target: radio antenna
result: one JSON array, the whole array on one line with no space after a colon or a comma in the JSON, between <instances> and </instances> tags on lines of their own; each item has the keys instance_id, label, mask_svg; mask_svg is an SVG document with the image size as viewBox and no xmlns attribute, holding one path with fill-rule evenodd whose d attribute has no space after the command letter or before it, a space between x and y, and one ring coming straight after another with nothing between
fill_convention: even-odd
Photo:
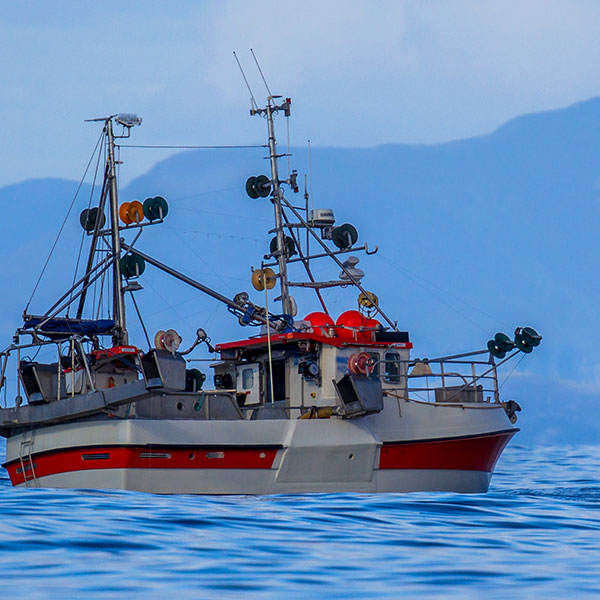
<instances>
[{"instance_id":1,"label":"radio antenna","mask_svg":"<svg viewBox=\"0 0 600 600\"><path fill-rule=\"evenodd\" d=\"M270 90L263 73L255 54L252 48L250 50L256 64L259 72L266 88L270 98L274 97L273 96Z\"/></svg>"},{"instance_id":2,"label":"radio antenna","mask_svg":"<svg viewBox=\"0 0 600 600\"><path fill-rule=\"evenodd\" d=\"M240 62L235 51L233 51L233 54L235 58L243 78L250 94L252 108L253 110L258 108L256 101L248 81L246 77Z\"/></svg>"},{"instance_id":3,"label":"radio antenna","mask_svg":"<svg viewBox=\"0 0 600 600\"><path fill-rule=\"evenodd\" d=\"M309 177L309 184L311 204L311 208L312 208L313 202L313 190L312 171L311 148L311 141L307 140L308 155Z\"/></svg>"}]
</instances>

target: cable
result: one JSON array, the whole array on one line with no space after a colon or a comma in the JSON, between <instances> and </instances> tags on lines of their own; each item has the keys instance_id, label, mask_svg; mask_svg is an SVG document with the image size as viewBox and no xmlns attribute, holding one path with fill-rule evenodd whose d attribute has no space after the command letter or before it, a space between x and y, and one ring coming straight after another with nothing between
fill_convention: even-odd
<instances>
[{"instance_id":1,"label":"cable","mask_svg":"<svg viewBox=\"0 0 600 600\"><path fill-rule=\"evenodd\" d=\"M88 162L86 168L77 188L66 215L61 226L40 274L25 308L26 313L36 292L47 267L65 226L80 190L82 186L90 166L93 160L94 156L103 137L104 130L100 135Z\"/></svg>"},{"instance_id":2,"label":"cable","mask_svg":"<svg viewBox=\"0 0 600 600\"><path fill-rule=\"evenodd\" d=\"M98 157L95 169L90 196L87 207L89 209L91 206L95 189L100 162L102 155L102 149L98 153ZM77 259L74 274L72 285L74 286L77 275L81 257L83 245L85 237L85 230L82 230L82 232ZM67 316L70 308L70 306L67 310Z\"/></svg>"},{"instance_id":3,"label":"cable","mask_svg":"<svg viewBox=\"0 0 600 600\"><path fill-rule=\"evenodd\" d=\"M524 358L526 354L522 354L521 358L519 360L508 374L502 383L498 388L498 392L508 380L516 369L520 364Z\"/></svg>"},{"instance_id":4,"label":"cable","mask_svg":"<svg viewBox=\"0 0 600 600\"><path fill-rule=\"evenodd\" d=\"M136 311L138 317L144 333L149 349L152 347L148 334L147 330L141 315L136 299L135 299L133 291L130 290L130 295Z\"/></svg>"},{"instance_id":5,"label":"cable","mask_svg":"<svg viewBox=\"0 0 600 600\"><path fill-rule=\"evenodd\" d=\"M235 291L228 285L217 271L213 268L211 264L204 260L204 258L186 241L184 237L179 234L179 232L171 227L165 222L166 227L172 231L190 250L196 257L200 260L212 271L215 276L219 278L223 285L227 287L232 294Z\"/></svg>"},{"instance_id":6,"label":"cable","mask_svg":"<svg viewBox=\"0 0 600 600\"><path fill-rule=\"evenodd\" d=\"M392 260L381 254L382 259L387 262L393 267L410 280L436 298L443 304L455 312L483 332L487 332L487 329L483 327L478 323L437 294L416 279L416 276L412 276L409 271L401 267ZM444 290L438 288L441 292L450 294ZM429 284L435 287L434 284ZM471 308L477 308L472 306ZM455 298L460 299L455 296Z\"/></svg>"},{"instance_id":7,"label":"cable","mask_svg":"<svg viewBox=\"0 0 600 600\"><path fill-rule=\"evenodd\" d=\"M269 146L265 144L255 145L144 145L122 144L114 144L118 148L135 148L158 149L236 149L259 148L265 148Z\"/></svg>"}]
</instances>

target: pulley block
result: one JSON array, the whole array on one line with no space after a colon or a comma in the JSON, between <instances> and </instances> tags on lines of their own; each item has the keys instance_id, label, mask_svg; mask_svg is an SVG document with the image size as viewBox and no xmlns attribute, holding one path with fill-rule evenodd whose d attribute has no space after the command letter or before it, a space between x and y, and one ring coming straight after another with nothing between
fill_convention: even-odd
<instances>
[{"instance_id":1,"label":"pulley block","mask_svg":"<svg viewBox=\"0 0 600 600\"><path fill-rule=\"evenodd\" d=\"M296 255L296 245L294 239L291 237L286 235L284 238L284 242L285 252L286 256L290 257ZM271 239L269 250L272 255L277 252L278 246L277 235Z\"/></svg>"},{"instance_id":2,"label":"pulley block","mask_svg":"<svg viewBox=\"0 0 600 600\"><path fill-rule=\"evenodd\" d=\"M252 176L247 179L246 184L246 191L249 197L253 199L256 199L260 197L266 197L270 195L272 187L271 181L266 175L261 175L257 176Z\"/></svg>"},{"instance_id":3,"label":"pulley block","mask_svg":"<svg viewBox=\"0 0 600 600\"><path fill-rule=\"evenodd\" d=\"M150 221L158 220L165 217L168 213L168 203L164 198L160 196L146 199L143 204L143 212L145 217Z\"/></svg>"},{"instance_id":4,"label":"pulley block","mask_svg":"<svg viewBox=\"0 0 600 600\"><path fill-rule=\"evenodd\" d=\"M358 239L358 233L356 229L353 225L347 223L338 227L334 227L331 234L331 238L334 244L340 249L344 250L352 247Z\"/></svg>"},{"instance_id":5,"label":"pulley block","mask_svg":"<svg viewBox=\"0 0 600 600\"><path fill-rule=\"evenodd\" d=\"M120 268L122 276L127 279L139 277L145 271L145 260L140 256L134 253L122 256L120 260Z\"/></svg>"},{"instance_id":6,"label":"pulley block","mask_svg":"<svg viewBox=\"0 0 600 600\"><path fill-rule=\"evenodd\" d=\"M99 217L100 221L99 228L103 228L106 220L104 213L100 213L98 208L95 207L90 209L84 209L80 215L80 223L84 230L89 233L93 231L96 227L96 223Z\"/></svg>"},{"instance_id":7,"label":"pulley block","mask_svg":"<svg viewBox=\"0 0 600 600\"><path fill-rule=\"evenodd\" d=\"M273 269L266 267L268 268L253 270L251 278L251 282L254 288L258 291L265 291L265 287L268 290L275 288L277 276Z\"/></svg>"}]
</instances>

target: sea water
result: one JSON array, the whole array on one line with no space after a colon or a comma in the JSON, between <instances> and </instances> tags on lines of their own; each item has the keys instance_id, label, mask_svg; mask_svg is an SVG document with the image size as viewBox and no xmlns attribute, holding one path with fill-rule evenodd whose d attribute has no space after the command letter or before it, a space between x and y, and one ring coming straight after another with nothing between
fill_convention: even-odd
<instances>
[{"instance_id":1,"label":"sea water","mask_svg":"<svg viewBox=\"0 0 600 600\"><path fill-rule=\"evenodd\" d=\"M162 496L120 491L13 489L4 470L0 477L0 598L9 598L289 598L392 598L405 597L450 598L575 598L600 596L600 446L552 447L528 448L512 443L499 460L489 493L478 495L442 493L388 494L337 494L211 497L182 495Z\"/></svg>"}]
</instances>

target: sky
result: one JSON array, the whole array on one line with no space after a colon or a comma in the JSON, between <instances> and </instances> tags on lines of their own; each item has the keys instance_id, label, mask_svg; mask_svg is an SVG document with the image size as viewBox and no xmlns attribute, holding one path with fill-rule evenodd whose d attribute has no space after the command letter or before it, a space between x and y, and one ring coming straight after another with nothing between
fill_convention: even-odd
<instances>
[{"instance_id":1,"label":"sky","mask_svg":"<svg viewBox=\"0 0 600 600\"><path fill-rule=\"evenodd\" d=\"M97 124L84 123L84 119L119 112L140 112L145 122L134 133L134 141L141 144L244 144L264 141L264 122L248 115L249 95L232 54L237 51L259 104L267 94L248 50L253 47L272 91L293 98L292 144L303 145L309 138L313 145L367 147L385 143L435 143L487 133L516 115L565 106L600 94L600 43L597 33L600 3L590 0L412 1L305 0L291 3L285 0L221 1L179 0L175 2L105 0L101 2L23 0L3 3L0 18L0 118L2 122L3 159L0 165L0 186L32 178L54 176L78 180L99 134ZM124 152L123 182L140 174L173 151Z\"/></svg>"}]
</instances>

